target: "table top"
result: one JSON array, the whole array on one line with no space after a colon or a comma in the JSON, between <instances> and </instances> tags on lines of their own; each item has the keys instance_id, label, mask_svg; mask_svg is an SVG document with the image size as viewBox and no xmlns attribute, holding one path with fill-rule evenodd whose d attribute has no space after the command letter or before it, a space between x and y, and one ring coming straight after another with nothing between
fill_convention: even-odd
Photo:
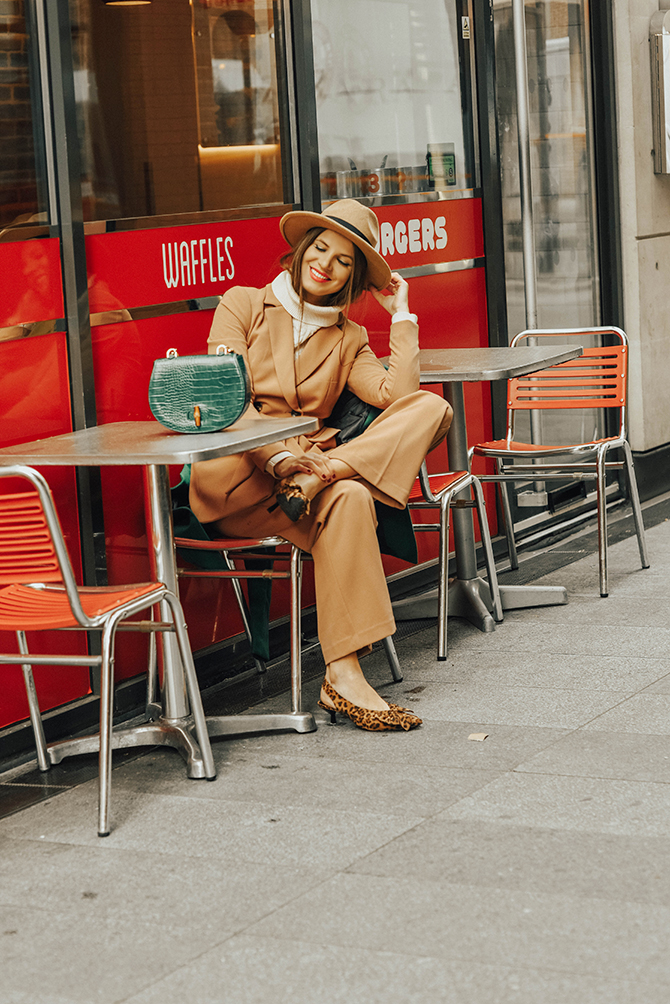
<instances>
[{"instance_id":1,"label":"table top","mask_svg":"<svg viewBox=\"0 0 670 1004\"><path fill-rule=\"evenodd\" d=\"M435 383L490 381L525 375L580 356L583 351L583 346L564 344L510 347L487 347L424 349L420 350L420 380L422 384Z\"/></svg>"},{"instance_id":2,"label":"table top","mask_svg":"<svg viewBox=\"0 0 670 1004\"><path fill-rule=\"evenodd\" d=\"M293 436L314 431L318 424L317 419L303 416L242 418L228 429L215 433L182 434L171 432L156 421L112 423L14 446L0 450L0 465L25 464L42 466L73 465L89 466L118 465L152 465L183 464L212 459L259 447Z\"/></svg>"}]
</instances>

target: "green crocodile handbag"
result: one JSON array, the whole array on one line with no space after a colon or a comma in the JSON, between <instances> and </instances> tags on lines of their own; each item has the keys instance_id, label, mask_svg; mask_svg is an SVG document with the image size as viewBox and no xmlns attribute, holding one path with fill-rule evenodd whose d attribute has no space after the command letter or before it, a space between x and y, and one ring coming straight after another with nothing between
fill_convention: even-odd
<instances>
[{"instance_id":1,"label":"green crocodile handbag","mask_svg":"<svg viewBox=\"0 0 670 1004\"><path fill-rule=\"evenodd\" d=\"M168 428L179 433L205 433L219 431L231 425L241 417L250 402L250 383L243 357L219 344L216 355L192 355L179 357L175 349L169 349L165 358L155 359L149 386L149 404L154 418Z\"/></svg>"}]
</instances>

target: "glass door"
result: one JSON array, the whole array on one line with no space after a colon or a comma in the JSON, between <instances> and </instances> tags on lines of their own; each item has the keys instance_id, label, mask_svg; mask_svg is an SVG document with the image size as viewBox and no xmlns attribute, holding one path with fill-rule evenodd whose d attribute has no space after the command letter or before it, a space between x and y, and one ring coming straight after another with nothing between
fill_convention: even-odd
<instances>
[{"instance_id":1,"label":"glass door","mask_svg":"<svg viewBox=\"0 0 670 1004\"><path fill-rule=\"evenodd\" d=\"M597 246L588 0L533 0L525 5L534 232L536 253L538 328L583 327L600 324L600 282ZM513 16L511 0L494 0L496 82L502 188L507 307L510 337L526 328L525 309ZM585 483L563 486L554 481L544 485L519 481L510 492L515 523L520 530L544 521L551 514L583 504ZM581 441L605 435L602 414L588 408L561 413L544 412L541 419L540 442L556 444ZM517 439L533 442L528 413L517 421ZM595 344L595 336L587 336L583 344Z\"/></svg>"}]
</instances>

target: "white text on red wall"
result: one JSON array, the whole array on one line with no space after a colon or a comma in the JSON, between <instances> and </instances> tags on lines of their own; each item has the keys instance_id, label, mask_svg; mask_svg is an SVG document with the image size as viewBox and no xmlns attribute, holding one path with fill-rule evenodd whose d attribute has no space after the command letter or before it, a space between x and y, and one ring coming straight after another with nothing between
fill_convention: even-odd
<instances>
[{"instance_id":1,"label":"white text on red wall","mask_svg":"<svg viewBox=\"0 0 670 1004\"><path fill-rule=\"evenodd\" d=\"M446 229L446 217L438 216L434 221L430 218L411 219L406 223L400 220L394 225L388 222L381 222L380 227L380 252L383 256L396 254L405 255L430 250L440 250L446 247L448 239Z\"/></svg>"},{"instance_id":2,"label":"white text on red wall","mask_svg":"<svg viewBox=\"0 0 670 1004\"><path fill-rule=\"evenodd\" d=\"M235 270L231 252L233 241L231 237L208 238L162 244L163 276L167 287L189 286L223 282L234 278Z\"/></svg>"}]
</instances>

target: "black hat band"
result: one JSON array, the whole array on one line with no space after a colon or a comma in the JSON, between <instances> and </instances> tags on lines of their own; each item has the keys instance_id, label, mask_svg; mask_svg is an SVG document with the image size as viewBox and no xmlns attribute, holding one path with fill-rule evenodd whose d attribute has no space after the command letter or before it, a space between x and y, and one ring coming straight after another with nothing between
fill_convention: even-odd
<instances>
[{"instance_id":1,"label":"black hat band","mask_svg":"<svg viewBox=\"0 0 670 1004\"><path fill-rule=\"evenodd\" d=\"M360 230L350 223L333 215L327 215L323 214L326 219L331 220L338 223L363 240L372 247L374 248L370 239L363 234Z\"/></svg>"}]
</instances>

